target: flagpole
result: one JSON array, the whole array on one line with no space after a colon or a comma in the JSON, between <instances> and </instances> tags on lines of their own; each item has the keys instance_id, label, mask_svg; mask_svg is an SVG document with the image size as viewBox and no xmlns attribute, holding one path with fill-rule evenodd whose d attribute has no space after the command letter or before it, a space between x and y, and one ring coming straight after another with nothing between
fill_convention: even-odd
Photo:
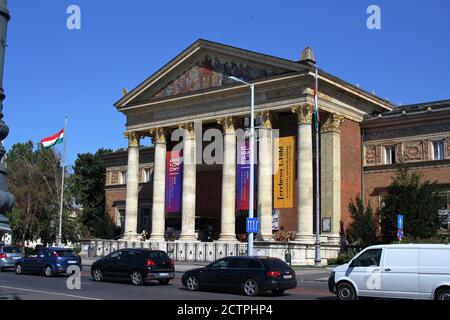
<instances>
[{"instance_id":1,"label":"flagpole","mask_svg":"<svg viewBox=\"0 0 450 320\"><path fill-rule=\"evenodd\" d=\"M315 86L314 95L315 113L315 118L316 148L316 230L315 253L315 258L314 260L316 268L321 266L321 252L320 229L320 194L319 161L319 118L318 95L318 69L315 65Z\"/></svg>"},{"instance_id":2,"label":"flagpole","mask_svg":"<svg viewBox=\"0 0 450 320\"><path fill-rule=\"evenodd\" d=\"M57 245L61 247L62 239L62 229L63 211L64 189L65 170L66 154L67 133L67 129L68 119L66 115L64 125L64 132L63 141L64 145L63 149L62 166L61 188L60 210L59 211L59 225L58 234Z\"/></svg>"}]
</instances>

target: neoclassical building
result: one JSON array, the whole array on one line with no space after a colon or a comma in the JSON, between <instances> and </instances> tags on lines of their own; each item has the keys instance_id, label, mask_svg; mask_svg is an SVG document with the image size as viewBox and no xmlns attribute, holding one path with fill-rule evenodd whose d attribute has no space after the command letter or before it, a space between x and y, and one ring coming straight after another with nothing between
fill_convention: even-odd
<instances>
[{"instance_id":1,"label":"neoclassical building","mask_svg":"<svg viewBox=\"0 0 450 320\"><path fill-rule=\"evenodd\" d=\"M176 237L179 241L197 241L199 229L208 227L217 231L217 240L227 242L238 241L240 233L245 233L245 213L236 209L236 131L248 128L250 93L249 87L231 80L230 75L252 83L255 89L255 108L257 116L257 149L255 214L260 218L261 231L257 238L261 241L273 241L274 187L274 132L280 137L295 137L294 159L295 164L293 204L291 208L277 209L278 229L293 233L295 243L310 244L314 243L315 217L315 159L320 156L320 207L322 226L321 238L323 243L332 246L339 246L340 232L349 223L348 202L362 192L362 145L360 124L365 117L390 111L395 107L390 102L319 69L320 155L315 155L315 132L312 120L315 64L313 52L308 48L301 53L297 62L204 40L198 40L114 104L117 110L125 115L128 146L126 165L122 163L121 168L127 171L123 185L126 189L126 201L121 203L125 237L134 238L141 230L139 193L147 192L144 206L151 208L149 225L150 241L165 241L168 224L179 232ZM177 214L165 212L166 156L180 140L183 148L182 192L181 209ZM209 129L219 130L223 135L223 163L206 164L201 154L208 143L203 135ZM143 156L142 146L146 144L151 147L153 160L148 162L149 180L142 180L146 164L139 158ZM183 138L173 142L173 131L183 128ZM116 166L116 180L119 171Z\"/></svg>"}]
</instances>

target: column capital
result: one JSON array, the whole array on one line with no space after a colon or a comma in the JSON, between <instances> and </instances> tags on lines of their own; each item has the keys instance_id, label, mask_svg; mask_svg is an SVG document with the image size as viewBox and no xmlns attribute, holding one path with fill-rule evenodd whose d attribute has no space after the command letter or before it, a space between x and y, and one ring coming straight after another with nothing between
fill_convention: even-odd
<instances>
[{"instance_id":1,"label":"column capital","mask_svg":"<svg viewBox=\"0 0 450 320\"><path fill-rule=\"evenodd\" d=\"M140 140L140 136L141 137L139 133L135 131L131 131L133 132L127 132L123 135L127 138L128 138L129 147L139 147Z\"/></svg>"},{"instance_id":2,"label":"column capital","mask_svg":"<svg viewBox=\"0 0 450 320\"><path fill-rule=\"evenodd\" d=\"M291 107L292 112L298 115L298 124L311 124L312 122L312 117L314 109L314 106L310 103L302 103L304 104L295 105Z\"/></svg>"},{"instance_id":3,"label":"column capital","mask_svg":"<svg viewBox=\"0 0 450 320\"><path fill-rule=\"evenodd\" d=\"M231 116L227 116L217 119L217 123L221 125L225 134L234 134L235 132L235 118Z\"/></svg>"},{"instance_id":4,"label":"column capital","mask_svg":"<svg viewBox=\"0 0 450 320\"><path fill-rule=\"evenodd\" d=\"M154 128L149 130L149 133L152 138L154 144L165 144L166 142L167 129L160 127L162 128Z\"/></svg>"},{"instance_id":5,"label":"column capital","mask_svg":"<svg viewBox=\"0 0 450 320\"><path fill-rule=\"evenodd\" d=\"M344 117L335 113L329 113L324 117L324 121L321 126L321 132L332 132L341 133L341 125L344 119Z\"/></svg>"},{"instance_id":6,"label":"column capital","mask_svg":"<svg viewBox=\"0 0 450 320\"><path fill-rule=\"evenodd\" d=\"M272 116L271 112L266 110L267 111L259 111L255 114L258 116L261 116L261 127L264 129L272 129Z\"/></svg>"},{"instance_id":7,"label":"column capital","mask_svg":"<svg viewBox=\"0 0 450 320\"><path fill-rule=\"evenodd\" d=\"M179 125L179 129L184 129L185 131L185 136L186 138L195 139L194 124L193 122L187 122Z\"/></svg>"}]
</instances>

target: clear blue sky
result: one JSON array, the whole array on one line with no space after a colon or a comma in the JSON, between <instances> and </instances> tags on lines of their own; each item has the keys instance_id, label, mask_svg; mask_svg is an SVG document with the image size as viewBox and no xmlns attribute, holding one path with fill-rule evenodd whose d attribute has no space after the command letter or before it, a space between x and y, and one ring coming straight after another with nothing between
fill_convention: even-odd
<instances>
[{"instance_id":1,"label":"clear blue sky","mask_svg":"<svg viewBox=\"0 0 450 320\"><path fill-rule=\"evenodd\" d=\"M450 5L448 0L419 1L346 0L342 1L272 1L252 0L210 1L84 0L15 0L8 2L12 18L9 25L4 85L7 97L5 103L5 119L10 127L10 134L5 142L7 150L15 143L30 140L37 141L62 129L64 116L69 115L68 148L68 162L73 163L78 153L94 152L101 147L114 149L127 146L123 135L125 119L112 105L120 98L122 87L131 89L175 56L198 38L202 38L298 61L300 53L305 46L311 46L321 67L331 73L377 94L396 103L408 104L450 98ZM66 27L66 8L74 3L81 7L82 29L70 31ZM381 7L381 30L369 30L366 26L366 9L371 3Z\"/></svg>"}]
</instances>

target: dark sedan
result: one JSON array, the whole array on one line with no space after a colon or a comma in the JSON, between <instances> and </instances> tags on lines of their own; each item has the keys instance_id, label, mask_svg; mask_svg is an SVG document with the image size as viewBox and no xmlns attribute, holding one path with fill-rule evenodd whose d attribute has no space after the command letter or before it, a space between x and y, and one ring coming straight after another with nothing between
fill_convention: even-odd
<instances>
[{"instance_id":1,"label":"dark sedan","mask_svg":"<svg viewBox=\"0 0 450 320\"><path fill-rule=\"evenodd\" d=\"M163 285L168 284L171 279L175 277L174 263L164 251L145 249L122 249L113 252L107 256L93 263L91 267L91 274L95 281L102 281L105 279L129 280L135 285L140 285L149 280L155 280Z\"/></svg>"},{"instance_id":2,"label":"dark sedan","mask_svg":"<svg viewBox=\"0 0 450 320\"><path fill-rule=\"evenodd\" d=\"M205 267L191 270L184 273L182 279L182 283L189 291L204 290L221 290L240 291L249 296L255 296L262 292L271 291L275 295L282 295L287 289L291 289L297 286L295 271L281 259L266 257L226 257L210 264Z\"/></svg>"}]
</instances>

